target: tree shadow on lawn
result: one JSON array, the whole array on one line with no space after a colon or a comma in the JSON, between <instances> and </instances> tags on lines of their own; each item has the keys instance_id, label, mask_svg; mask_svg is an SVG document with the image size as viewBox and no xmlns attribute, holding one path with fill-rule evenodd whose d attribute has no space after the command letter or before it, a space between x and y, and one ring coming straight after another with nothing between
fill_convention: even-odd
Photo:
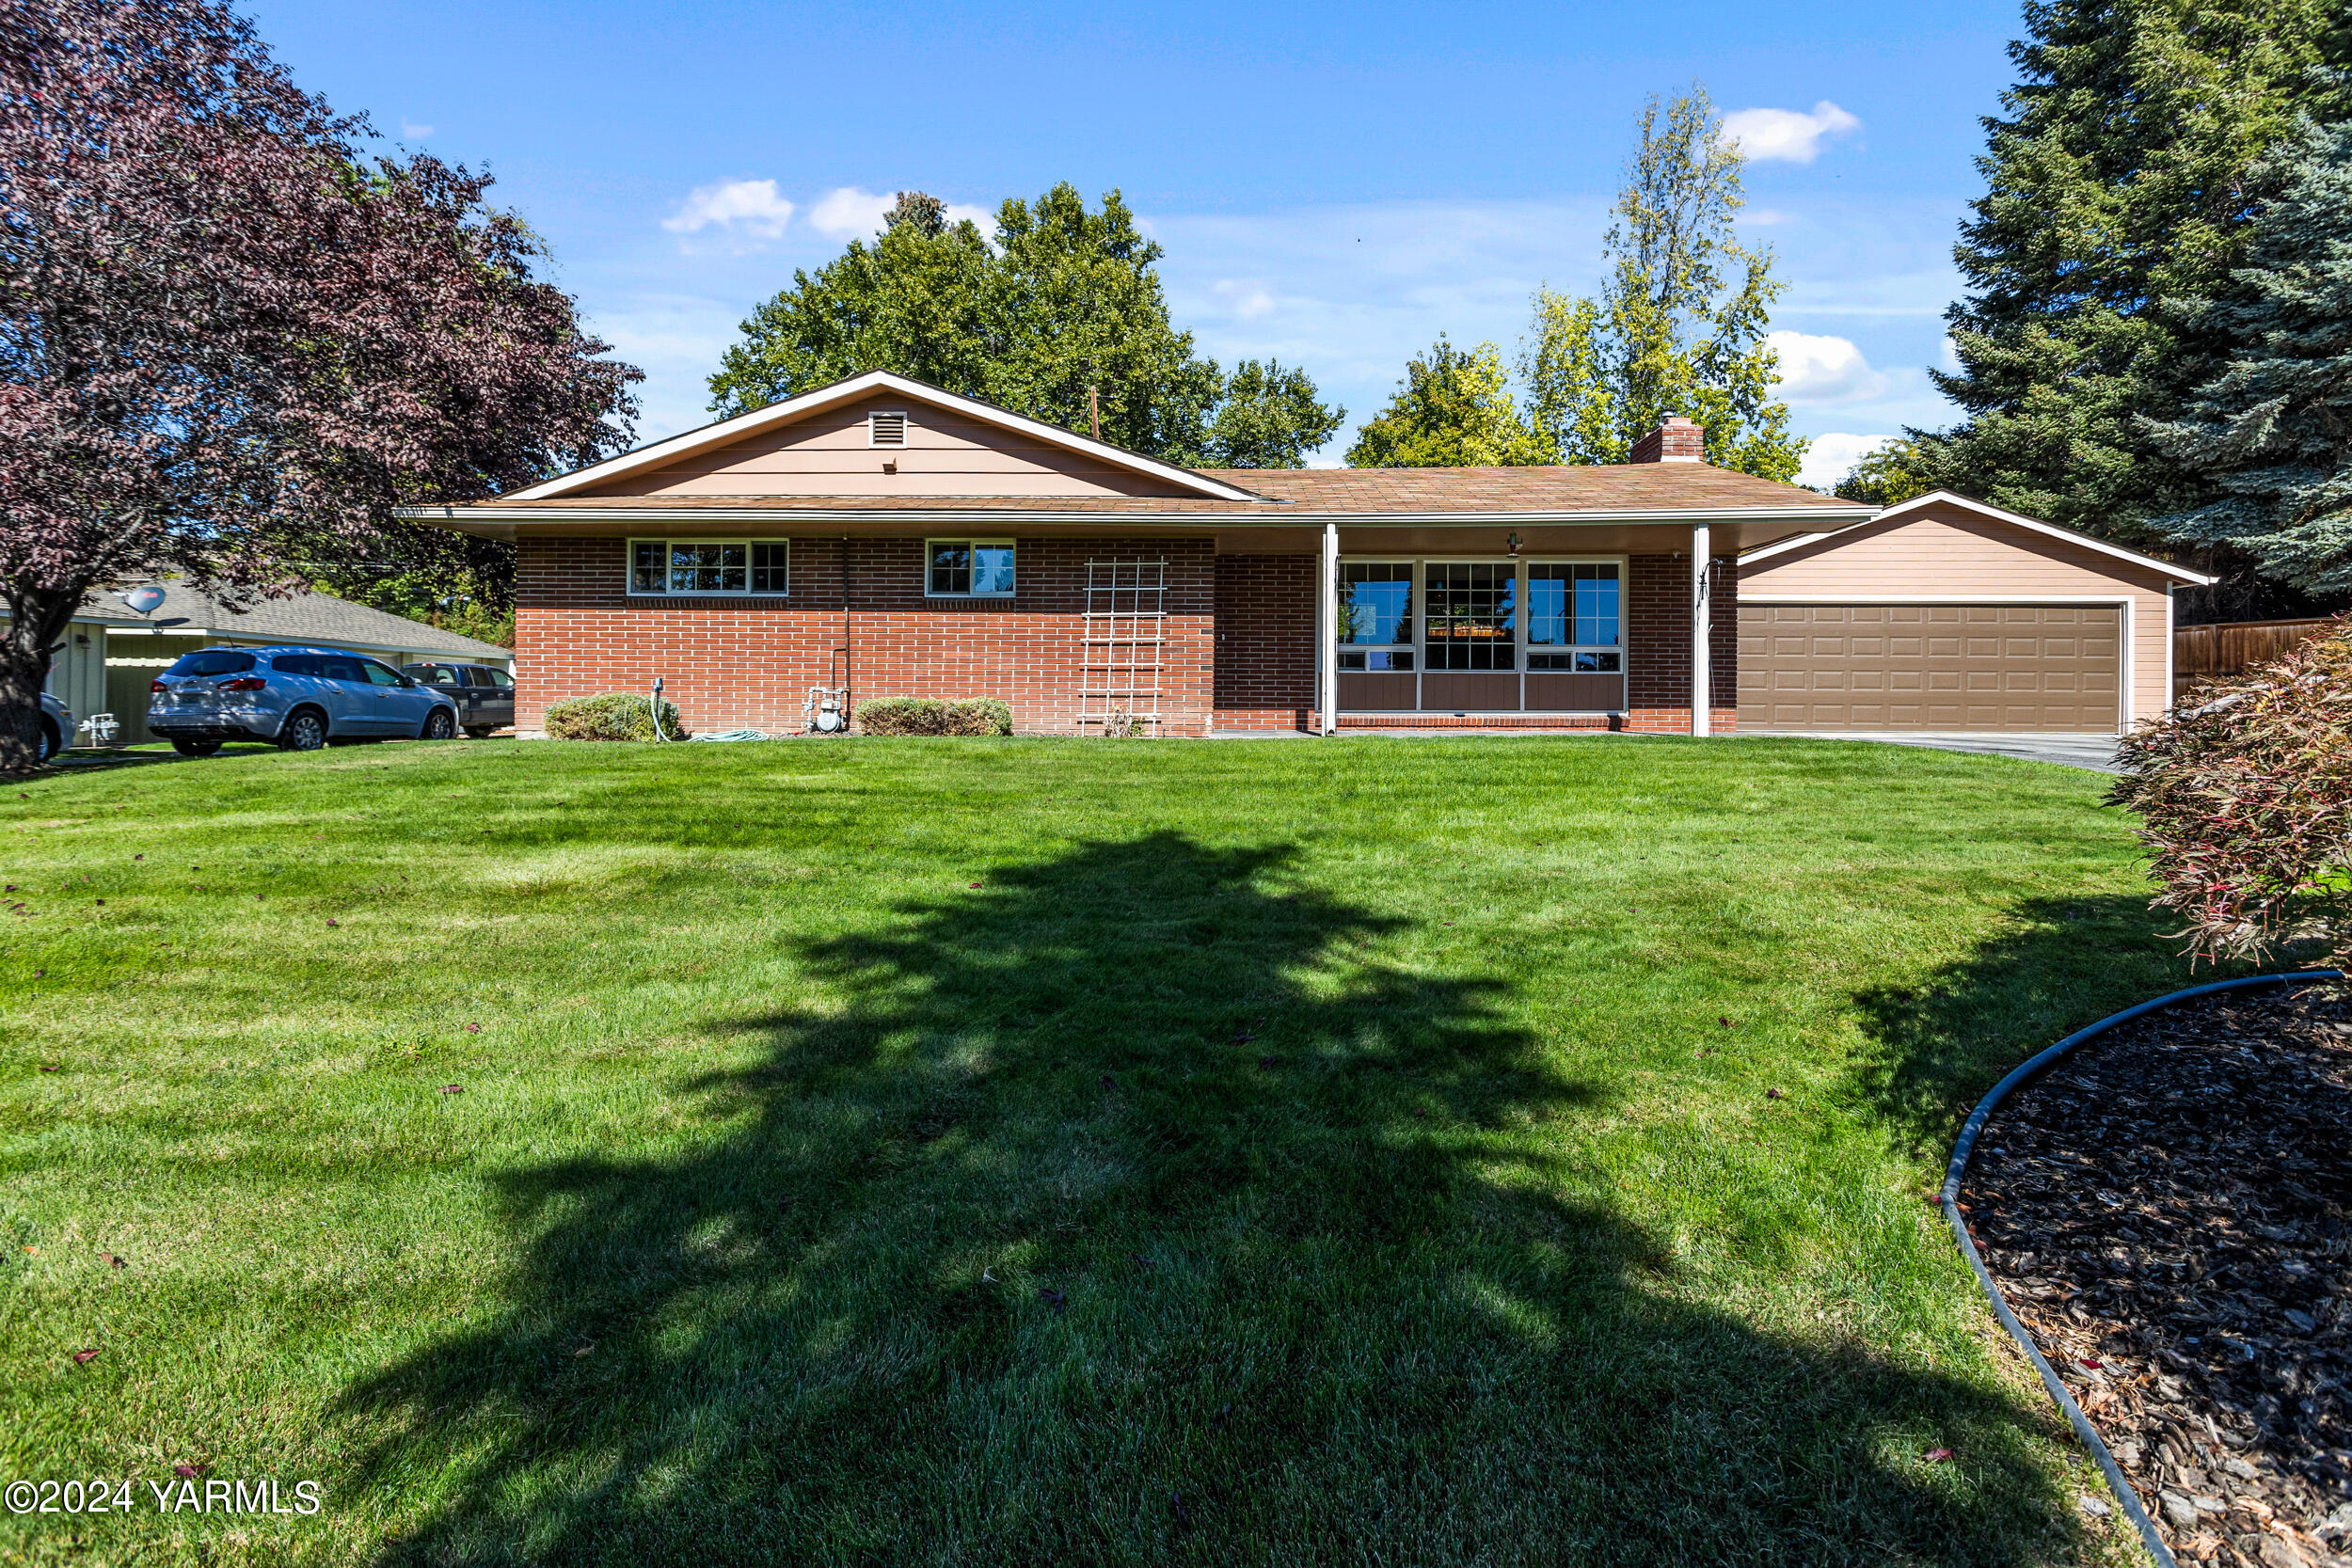
<instances>
[{"instance_id":1,"label":"tree shadow on lawn","mask_svg":"<svg viewBox=\"0 0 2352 1568\"><path fill-rule=\"evenodd\" d=\"M1604 1200L1578 1154L1580 1123L1607 1110L1609 1087L1567 1077L1519 1022L1500 982L1370 963L1353 948L1403 924L1288 882L1289 849L1217 849L1164 832L992 874L985 888L908 893L890 923L812 944L799 956L851 1000L785 1007L728 1026L762 1042L760 1063L685 1085L708 1130L674 1157L581 1159L508 1175L501 1192L517 1239L499 1321L447 1335L347 1395L341 1414L373 1435L359 1479L389 1507L427 1493L430 1512L384 1559L421 1562L1193 1560L2026 1562L2068 1555L2071 1514L2028 1450L2054 1425L1985 1381L1900 1364L1862 1345L1787 1341L1678 1299L1669 1252Z\"/></svg>"},{"instance_id":2,"label":"tree shadow on lawn","mask_svg":"<svg viewBox=\"0 0 2352 1568\"><path fill-rule=\"evenodd\" d=\"M2152 910L2142 895L2110 895L2031 899L2017 906L2000 933L1915 985L1870 988L1853 997L1871 1044L1862 1054L1860 1083L1913 1152L1942 1163L1969 1111L2003 1075L2066 1035L2138 1003L2199 983L2258 972L2244 966L2189 965L2179 940L2166 935L2179 917Z\"/></svg>"}]
</instances>

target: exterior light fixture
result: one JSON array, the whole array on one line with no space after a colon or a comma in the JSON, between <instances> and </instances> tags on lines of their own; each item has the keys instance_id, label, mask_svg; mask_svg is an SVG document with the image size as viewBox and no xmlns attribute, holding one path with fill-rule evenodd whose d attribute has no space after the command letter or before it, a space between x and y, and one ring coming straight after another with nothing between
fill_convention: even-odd
<instances>
[{"instance_id":1,"label":"exterior light fixture","mask_svg":"<svg viewBox=\"0 0 2352 1568\"><path fill-rule=\"evenodd\" d=\"M1518 559L1521 543L1520 535L1515 531L1508 535L1507 544L1507 553L1513 559Z\"/></svg>"}]
</instances>

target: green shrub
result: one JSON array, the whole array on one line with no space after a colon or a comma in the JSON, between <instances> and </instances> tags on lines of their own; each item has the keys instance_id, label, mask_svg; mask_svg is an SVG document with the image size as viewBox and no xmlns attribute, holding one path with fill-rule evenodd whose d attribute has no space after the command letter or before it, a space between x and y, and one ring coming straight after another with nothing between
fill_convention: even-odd
<instances>
[{"instance_id":1,"label":"green shrub","mask_svg":"<svg viewBox=\"0 0 2352 1568\"><path fill-rule=\"evenodd\" d=\"M550 705L544 713L547 735L557 739L595 741L652 741L656 739L649 699L644 695L623 692L611 692L571 699ZM688 736L675 705L665 700L661 704L662 731L669 740L684 740Z\"/></svg>"},{"instance_id":2,"label":"green shrub","mask_svg":"<svg viewBox=\"0 0 2352 1568\"><path fill-rule=\"evenodd\" d=\"M2344 618L2277 662L2199 691L2196 705L2130 732L2118 748L2122 772L2109 800L2137 812L2152 876L2162 891L2153 905L2177 912L2193 956L2224 960L2263 961L2297 938L2324 941L2335 966L2352 967L2352 618Z\"/></svg>"},{"instance_id":3,"label":"green shrub","mask_svg":"<svg viewBox=\"0 0 2352 1568\"><path fill-rule=\"evenodd\" d=\"M858 704L854 711L855 727L871 736L1004 736L1012 733L1012 718L1009 705L994 698L954 701L919 698L886 698Z\"/></svg>"}]
</instances>

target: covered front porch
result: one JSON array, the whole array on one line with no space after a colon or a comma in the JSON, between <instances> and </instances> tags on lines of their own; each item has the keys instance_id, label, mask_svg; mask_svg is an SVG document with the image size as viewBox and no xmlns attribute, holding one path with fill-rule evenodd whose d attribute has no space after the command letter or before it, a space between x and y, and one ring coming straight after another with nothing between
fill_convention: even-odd
<instances>
[{"instance_id":1,"label":"covered front porch","mask_svg":"<svg viewBox=\"0 0 2352 1568\"><path fill-rule=\"evenodd\" d=\"M1324 735L1355 728L1613 728L1703 735L1730 729L1736 713L1732 633L1737 611L1716 602L1737 596L1732 553L1756 543L1756 521L1503 526L1492 521L1387 528L1325 524L1317 543L1314 704L1307 727ZM1775 521L1761 530L1785 538L1792 526Z\"/></svg>"}]
</instances>

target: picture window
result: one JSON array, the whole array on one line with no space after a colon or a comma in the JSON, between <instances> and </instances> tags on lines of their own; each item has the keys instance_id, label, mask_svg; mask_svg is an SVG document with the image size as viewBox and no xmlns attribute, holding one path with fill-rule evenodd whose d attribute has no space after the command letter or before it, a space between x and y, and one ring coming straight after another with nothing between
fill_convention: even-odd
<instances>
[{"instance_id":1,"label":"picture window","mask_svg":"<svg viewBox=\"0 0 2352 1568\"><path fill-rule=\"evenodd\" d=\"M788 543L781 540L694 540L630 539L628 590L633 594L783 595L788 592Z\"/></svg>"}]
</instances>

